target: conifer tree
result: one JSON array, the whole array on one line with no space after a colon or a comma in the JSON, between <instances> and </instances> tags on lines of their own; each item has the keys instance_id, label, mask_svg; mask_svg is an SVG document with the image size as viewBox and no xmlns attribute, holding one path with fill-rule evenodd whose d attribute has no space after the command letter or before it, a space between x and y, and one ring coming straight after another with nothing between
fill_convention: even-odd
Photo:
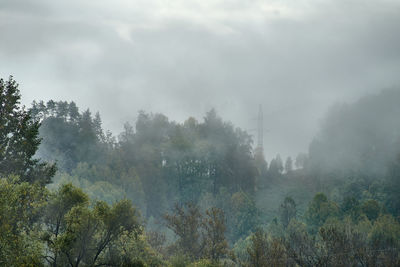
<instances>
[{"instance_id":1,"label":"conifer tree","mask_svg":"<svg viewBox=\"0 0 400 267\"><path fill-rule=\"evenodd\" d=\"M16 82L11 76L7 82L0 78L0 176L7 176L11 174L20 176L21 181L36 182L43 184L49 183L56 170L55 165L46 163L34 158L36 152L41 141L38 136L39 132L40 123L32 119L30 112L26 111L20 104L20 100L21 96Z\"/></svg>"}]
</instances>

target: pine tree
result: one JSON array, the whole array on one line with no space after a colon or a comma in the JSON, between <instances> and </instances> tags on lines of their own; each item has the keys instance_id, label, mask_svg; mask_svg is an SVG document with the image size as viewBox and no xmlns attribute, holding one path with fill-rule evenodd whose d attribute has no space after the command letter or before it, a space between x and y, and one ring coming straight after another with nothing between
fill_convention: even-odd
<instances>
[{"instance_id":1,"label":"pine tree","mask_svg":"<svg viewBox=\"0 0 400 267\"><path fill-rule=\"evenodd\" d=\"M0 176L16 175L20 177L21 181L36 182L43 184L50 183L51 177L55 175L56 168L54 164L48 164L37 159L33 158L37 150L41 140L38 136L39 132L40 123L32 118L30 112L26 111L20 104L20 93L16 82L11 76L7 82L0 78Z\"/></svg>"}]
</instances>

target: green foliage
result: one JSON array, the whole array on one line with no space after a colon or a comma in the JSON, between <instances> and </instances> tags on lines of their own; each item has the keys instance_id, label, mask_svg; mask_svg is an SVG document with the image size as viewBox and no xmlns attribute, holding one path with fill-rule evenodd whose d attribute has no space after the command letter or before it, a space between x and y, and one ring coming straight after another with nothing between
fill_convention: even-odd
<instances>
[{"instance_id":1,"label":"green foliage","mask_svg":"<svg viewBox=\"0 0 400 267\"><path fill-rule=\"evenodd\" d=\"M173 214L166 214L164 217L167 223L167 227L173 231L178 238L177 243L177 248L192 259L197 259L201 256L203 248L201 237L201 232L202 216L199 209L196 205L190 203L182 207L176 203Z\"/></svg>"},{"instance_id":2,"label":"green foliage","mask_svg":"<svg viewBox=\"0 0 400 267\"><path fill-rule=\"evenodd\" d=\"M285 241L285 245L288 256L292 261L301 266L314 266L318 265L318 261L319 249L315 245L315 237L309 234L307 230L307 226L303 223L296 220L292 220L289 225L286 232Z\"/></svg>"},{"instance_id":3,"label":"green foliage","mask_svg":"<svg viewBox=\"0 0 400 267\"><path fill-rule=\"evenodd\" d=\"M268 266L268 261L267 255L268 243L268 238L266 233L265 233L260 229L258 229L251 237L251 243L247 250L249 255L249 260L250 266L261 266L259 267Z\"/></svg>"},{"instance_id":4,"label":"green foliage","mask_svg":"<svg viewBox=\"0 0 400 267\"><path fill-rule=\"evenodd\" d=\"M236 192L231 196L232 213L229 219L232 220L233 229L231 229L233 236L234 240L235 240L246 235L250 232L255 229L259 222L259 212L252 197L244 192Z\"/></svg>"},{"instance_id":5,"label":"green foliage","mask_svg":"<svg viewBox=\"0 0 400 267\"><path fill-rule=\"evenodd\" d=\"M165 219L167 223L167 227L171 229L175 233L178 238L175 244L169 249L177 256L184 255L191 260L207 259L210 260L210 266L218 266L222 259L226 258L228 255L228 243L225 237L225 232L226 230L224 213L221 209L213 207L205 211L204 216L200 211L198 207L190 203L183 206L176 205L173 214L166 214ZM197 261L195 266L203 266L209 262L200 260L202 261ZM185 260L181 257L176 258L172 258L173 261L180 259Z\"/></svg>"},{"instance_id":6,"label":"green foliage","mask_svg":"<svg viewBox=\"0 0 400 267\"><path fill-rule=\"evenodd\" d=\"M40 123L32 119L31 113L26 111L20 104L20 95L17 83L11 76L7 82L0 78L0 176L16 175L20 177L21 181L34 182L45 184L49 183L56 170L55 165L50 165L33 157L38 149L41 140L38 135Z\"/></svg>"},{"instance_id":7,"label":"green foliage","mask_svg":"<svg viewBox=\"0 0 400 267\"><path fill-rule=\"evenodd\" d=\"M326 220L330 217L334 217L338 215L339 210L337 205L333 202L328 200L326 196L321 193L319 193L314 196L313 200L309 203L308 209L305 216L308 224L311 228L314 231L324 224Z\"/></svg>"},{"instance_id":8,"label":"green foliage","mask_svg":"<svg viewBox=\"0 0 400 267\"><path fill-rule=\"evenodd\" d=\"M249 257L248 258L247 266L261 266L259 267L268 266L286 266L287 259L286 250L281 240L276 238L269 238L267 234L262 229L258 229L251 237L251 241L250 245L247 249Z\"/></svg>"},{"instance_id":9,"label":"green foliage","mask_svg":"<svg viewBox=\"0 0 400 267\"><path fill-rule=\"evenodd\" d=\"M151 247L147 241L147 236L143 234L138 235L134 235L124 232L115 243L115 247L112 248L112 252L109 254L112 254L113 261L112 261L115 266L150 266L154 267L159 266L165 266L166 263L162 260L161 256Z\"/></svg>"},{"instance_id":10,"label":"green foliage","mask_svg":"<svg viewBox=\"0 0 400 267\"><path fill-rule=\"evenodd\" d=\"M104 202L96 202L91 209L88 196L79 189L69 184L61 186L56 192L49 194L46 189L36 184L22 183L16 178L1 178L0 183L0 264L7 266L39 266L46 265L55 266L80 265L93 266L99 264L126 266L138 266L139 262L143 262L143 266L163 266L161 258L148 244L146 238L142 233L143 228L140 220L140 216L128 200L122 200L110 206Z\"/></svg>"},{"instance_id":11,"label":"green foliage","mask_svg":"<svg viewBox=\"0 0 400 267\"><path fill-rule=\"evenodd\" d=\"M142 227L140 221L138 212L133 208L131 203L127 200L122 200L110 206L104 202L99 201L94 204L93 208L89 207L88 196L79 189L69 184L60 187L59 190L51 195L46 208L45 216L43 221L46 226L41 239L46 242L49 251L45 258L52 265L63 265L68 263L77 266L80 264L92 265L99 264L99 262L110 263L117 260L113 251L123 235L131 236L135 241L142 232Z\"/></svg>"},{"instance_id":12,"label":"green foliage","mask_svg":"<svg viewBox=\"0 0 400 267\"><path fill-rule=\"evenodd\" d=\"M13 176L8 178L0 178L0 266L42 266L42 262L43 244L38 240L39 226L38 220L41 214L42 208L45 203L45 196L46 192L38 184L32 185L26 182L22 182Z\"/></svg>"},{"instance_id":13,"label":"green foliage","mask_svg":"<svg viewBox=\"0 0 400 267\"><path fill-rule=\"evenodd\" d=\"M307 226L294 220L290 223L286 232L285 243L286 250L291 260L302 266L314 266L318 265L327 266L397 266L400 260L398 236L399 234L399 223L393 219L390 215L385 215L380 217L374 222L369 221L366 215L361 215L356 224L351 217L346 217L342 219L331 217L319 228L317 233L313 234L308 233Z\"/></svg>"},{"instance_id":14,"label":"green foliage","mask_svg":"<svg viewBox=\"0 0 400 267\"><path fill-rule=\"evenodd\" d=\"M42 239L46 244L51 255L46 256L46 260L53 265L57 265L60 257L63 257L62 252L68 244L72 242L72 237L66 234L68 223L67 219L71 211L75 207L83 207L88 205L88 197L78 188L72 186L72 184L68 184L59 188L57 192L51 194L46 206L43 218L43 222L46 226L46 231L42 234Z\"/></svg>"},{"instance_id":15,"label":"green foliage","mask_svg":"<svg viewBox=\"0 0 400 267\"><path fill-rule=\"evenodd\" d=\"M399 248L400 242L400 224L392 216L388 215L383 215L377 219L373 226L369 235L370 242L373 247L379 249L390 249Z\"/></svg>"},{"instance_id":16,"label":"green foliage","mask_svg":"<svg viewBox=\"0 0 400 267\"><path fill-rule=\"evenodd\" d=\"M194 262L191 263L187 266L190 267L221 267L226 266L219 263L217 263L211 260L205 259L201 259L201 260Z\"/></svg>"},{"instance_id":17,"label":"green foliage","mask_svg":"<svg viewBox=\"0 0 400 267\"><path fill-rule=\"evenodd\" d=\"M348 215L349 217L350 215L353 220L357 220L361 214L361 207L359 201L354 197L345 197L340 207L342 213Z\"/></svg>"},{"instance_id":18,"label":"green foliage","mask_svg":"<svg viewBox=\"0 0 400 267\"><path fill-rule=\"evenodd\" d=\"M226 227L225 222L225 217L224 212L220 209L214 207L206 211L203 226L205 232L204 235L204 255L214 263L218 262L223 257L227 255L228 251L228 244L225 238Z\"/></svg>"},{"instance_id":19,"label":"green foliage","mask_svg":"<svg viewBox=\"0 0 400 267\"><path fill-rule=\"evenodd\" d=\"M77 171L72 175L65 172L58 172L54 178L54 182L47 187L50 189L56 189L63 184L72 183L74 186L79 187L93 200L103 200L110 204L119 200L125 197L130 199L134 205L138 207L143 211L145 211L144 194L140 183L140 179L133 173L131 177L127 174L122 174L125 176L120 179L127 186L120 185L116 182L100 180L92 182L84 178L86 173L89 177L93 175L93 168L85 168L85 172ZM81 166L80 170L82 170L82 166L89 166L85 164L80 164L77 166Z\"/></svg>"},{"instance_id":20,"label":"green foliage","mask_svg":"<svg viewBox=\"0 0 400 267\"><path fill-rule=\"evenodd\" d=\"M362 212L367 216L369 220L373 220L377 219L380 213L381 209L381 207L379 203L375 200L374 200L371 199L364 202L361 207Z\"/></svg>"},{"instance_id":21,"label":"green foliage","mask_svg":"<svg viewBox=\"0 0 400 267\"><path fill-rule=\"evenodd\" d=\"M186 267L190 264L191 260L190 257L184 254L179 254L179 253L172 256L171 257L169 261L169 267Z\"/></svg>"},{"instance_id":22,"label":"green foliage","mask_svg":"<svg viewBox=\"0 0 400 267\"><path fill-rule=\"evenodd\" d=\"M238 263L239 264L243 264L247 262L248 262L249 258L247 248L250 247L251 241L251 235L250 235L245 238L241 238L238 240L236 242L233 247L232 251L234 255L235 259Z\"/></svg>"}]
</instances>

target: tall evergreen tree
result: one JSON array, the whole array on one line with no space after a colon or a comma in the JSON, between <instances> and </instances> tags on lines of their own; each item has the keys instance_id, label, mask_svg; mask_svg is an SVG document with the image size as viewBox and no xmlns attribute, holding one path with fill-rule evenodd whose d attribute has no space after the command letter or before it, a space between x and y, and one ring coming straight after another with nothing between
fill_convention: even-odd
<instances>
[{"instance_id":1,"label":"tall evergreen tree","mask_svg":"<svg viewBox=\"0 0 400 267\"><path fill-rule=\"evenodd\" d=\"M16 82L11 76L7 82L0 78L0 176L6 176L11 174L18 175L22 181L35 182L42 184L49 183L56 170L55 165L48 164L33 157L37 150L41 140L38 136L40 123L32 119L30 112L26 111L20 104L20 93Z\"/></svg>"}]
</instances>

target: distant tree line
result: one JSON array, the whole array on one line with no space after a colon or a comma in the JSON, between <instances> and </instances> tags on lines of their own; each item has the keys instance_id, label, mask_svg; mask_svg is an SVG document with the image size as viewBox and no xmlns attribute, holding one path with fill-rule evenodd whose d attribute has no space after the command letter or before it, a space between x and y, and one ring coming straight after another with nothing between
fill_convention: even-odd
<instances>
[{"instance_id":1,"label":"distant tree line","mask_svg":"<svg viewBox=\"0 0 400 267\"><path fill-rule=\"evenodd\" d=\"M40 158L50 161L56 161L60 170L54 180L56 184L71 182L87 190L91 196L112 202L124 195L143 211L146 217L156 220L161 220L165 211L174 207L175 203L184 204L189 202L202 203L202 208L206 209L211 202L213 206L226 209L227 216L232 217L228 226L231 241L248 233L257 222L257 212L253 198L258 172L252 153L252 139L247 133L224 121L212 110L205 115L203 123L191 118L182 123L171 122L163 114L148 114L140 111L135 127L126 122L123 132L116 138L102 129L100 116L97 112L93 118L89 109L81 113L74 102L34 102L30 111L35 121L41 122L40 135L43 140L37 154ZM236 222L241 226L238 230L235 226Z\"/></svg>"}]
</instances>

